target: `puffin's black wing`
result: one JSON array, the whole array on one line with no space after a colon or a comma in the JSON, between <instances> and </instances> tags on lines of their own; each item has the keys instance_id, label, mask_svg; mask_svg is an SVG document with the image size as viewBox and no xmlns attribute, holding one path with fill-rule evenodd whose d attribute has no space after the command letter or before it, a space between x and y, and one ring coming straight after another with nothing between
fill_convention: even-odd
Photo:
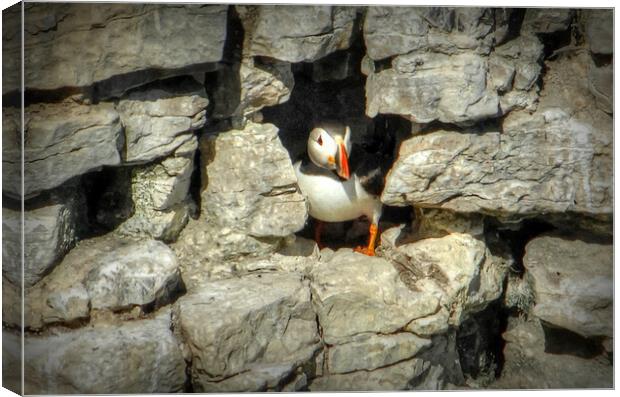
<instances>
[{"instance_id":1,"label":"puffin's black wing","mask_svg":"<svg viewBox=\"0 0 620 397\"><path fill-rule=\"evenodd\" d=\"M363 146L359 145L354 145L351 155L350 162L350 167L352 171L359 179L364 189L371 194L379 196L383 190L385 183L385 178L391 166L392 159L389 155L382 153L371 153L365 150Z\"/></svg>"}]
</instances>

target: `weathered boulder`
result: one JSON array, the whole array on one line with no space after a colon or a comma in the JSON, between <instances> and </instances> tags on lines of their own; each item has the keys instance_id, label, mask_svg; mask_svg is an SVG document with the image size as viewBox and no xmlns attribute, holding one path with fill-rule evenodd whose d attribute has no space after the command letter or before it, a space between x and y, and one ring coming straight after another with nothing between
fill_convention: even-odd
<instances>
[{"instance_id":1,"label":"weathered boulder","mask_svg":"<svg viewBox=\"0 0 620 397\"><path fill-rule=\"evenodd\" d=\"M590 9L581 11L583 22L585 26L585 37L591 52L598 54L613 54L614 45L613 44L613 10L609 9Z\"/></svg>"},{"instance_id":2,"label":"weathered boulder","mask_svg":"<svg viewBox=\"0 0 620 397\"><path fill-rule=\"evenodd\" d=\"M537 98L537 88L534 84L540 71L539 59L542 54L542 45L534 35L520 37L494 49L494 45L501 43L509 25L505 14L498 10L478 8L451 9L447 8L383 7L370 7L365 21L364 32L368 57L375 61L386 59L383 64L389 61L389 66L366 61L362 69L368 76L366 87L366 113L370 118L380 114L400 114L417 123L426 123L436 120L443 122L468 124L478 120L497 117L510 111L515 107L532 109Z\"/></svg>"},{"instance_id":3,"label":"weathered boulder","mask_svg":"<svg viewBox=\"0 0 620 397\"><path fill-rule=\"evenodd\" d=\"M198 140L193 136L174 151L173 155L159 162L133 168L131 178L131 199L133 203L134 211L133 215L121 224L117 230L120 234L135 236L146 236L165 241L174 241L187 223L193 202L188 197L192 174L194 167L194 158Z\"/></svg>"},{"instance_id":4,"label":"weathered boulder","mask_svg":"<svg viewBox=\"0 0 620 397\"><path fill-rule=\"evenodd\" d=\"M520 389L613 388L613 367L610 361L588 350L584 341L571 339L566 335L562 335L554 341L549 332L543 327L538 319L532 318L526 321L521 318L509 318L507 330L501 335L506 342L503 352L504 356L504 365L501 376L493 383L488 386L492 389ZM551 346L559 344L569 348L565 351L552 349Z\"/></svg>"},{"instance_id":5,"label":"weathered boulder","mask_svg":"<svg viewBox=\"0 0 620 397\"><path fill-rule=\"evenodd\" d=\"M118 114L110 103L102 103L89 106L71 102L33 104L25 108L24 153L24 196L28 198L36 195L43 191L56 187L76 176L107 166L120 164L120 150L123 144L122 127ZM11 118L19 115L19 109L3 108L3 192L11 196L19 197L20 193L21 136L18 123L10 123ZM4 112L7 112L7 122L4 122Z\"/></svg>"},{"instance_id":6,"label":"weathered boulder","mask_svg":"<svg viewBox=\"0 0 620 397\"><path fill-rule=\"evenodd\" d=\"M488 53L491 48L494 30L502 27L505 23L502 17L498 17L502 23L496 24L496 11L488 8L406 7L372 6L368 8L364 24L364 37L368 55L374 60L380 60L391 56L405 54L418 50L449 54L454 54L466 50L470 50L479 53Z\"/></svg>"},{"instance_id":7,"label":"weathered boulder","mask_svg":"<svg viewBox=\"0 0 620 397\"><path fill-rule=\"evenodd\" d=\"M507 267L505 262L491 254L485 243L467 234L453 233L441 238L427 238L413 243L397 244L399 228L393 228L383 233L381 245L386 256L396 263L409 288L439 300L439 306L433 317L428 318L423 321L414 321L406 327L419 335L435 334L451 325L458 326L473 313L480 311L499 298L503 291L503 281L506 275Z\"/></svg>"},{"instance_id":8,"label":"weathered boulder","mask_svg":"<svg viewBox=\"0 0 620 397\"><path fill-rule=\"evenodd\" d=\"M206 121L206 108L209 102L204 87L190 77L182 80L172 79L162 82L158 82L133 90L120 99L116 107L119 113L125 129L126 143L126 150L123 160L127 163L141 163L153 160L168 155L185 143L193 139L193 131L203 126Z\"/></svg>"},{"instance_id":9,"label":"weathered boulder","mask_svg":"<svg viewBox=\"0 0 620 397\"><path fill-rule=\"evenodd\" d=\"M574 15L574 11L567 8L527 8L525 13L521 27L521 34L534 33L553 33L567 30L570 26L571 21Z\"/></svg>"},{"instance_id":10,"label":"weathered boulder","mask_svg":"<svg viewBox=\"0 0 620 397\"><path fill-rule=\"evenodd\" d=\"M275 59L271 60L266 60L259 63L254 59L244 59L240 66L239 72L241 85L240 90L240 102L236 113L247 115L254 113L266 106L272 106L280 104L288 100L294 87L294 78L291 69L290 63L279 61Z\"/></svg>"},{"instance_id":11,"label":"weathered boulder","mask_svg":"<svg viewBox=\"0 0 620 397\"><path fill-rule=\"evenodd\" d=\"M402 143L399 157L389 175L381 200L388 205L402 205L411 204L448 209L459 212L480 212L506 218L551 213L573 212L609 216L612 210L611 195L611 125L604 129L583 121L556 107L530 115L526 113L512 113L505 119L503 132L463 133L441 130L413 137Z\"/></svg>"},{"instance_id":12,"label":"weathered boulder","mask_svg":"<svg viewBox=\"0 0 620 397\"><path fill-rule=\"evenodd\" d=\"M281 388L288 378L300 367L310 362L319 346L319 336L307 281L303 281L299 274L260 273L239 278L203 282L202 287L178 300L178 327L191 351L192 357L191 373L194 390L204 392L256 391Z\"/></svg>"},{"instance_id":13,"label":"weathered boulder","mask_svg":"<svg viewBox=\"0 0 620 397\"><path fill-rule=\"evenodd\" d=\"M131 241L110 235L81 241L77 247L70 251L51 273L34 286L25 290L25 327L38 330L48 324L57 323L71 324L90 317L92 309L114 311L130 309L137 306L150 310L169 302L178 292L181 287L181 281L176 255L164 244L155 240ZM10 323L16 324L21 319L13 318ZM14 302L18 302L19 296L12 296Z\"/></svg>"},{"instance_id":14,"label":"weathered boulder","mask_svg":"<svg viewBox=\"0 0 620 397\"><path fill-rule=\"evenodd\" d=\"M545 235L534 239L527 244L523 261L524 265L533 278L533 287L536 298L536 304L533 308L533 314L544 321L559 327L567 329L586 337L601 336L613 337L613 248L611 244L600 241L590 241L582 236Z\"/></svg>"},{"instance_id":15,"label":"weathered boulder","mask_svg":"<svg viewBox=\"0 0 620 397\"><path fill-rule=\"evenodd\" d=\"M79 194L75 194L73 197L65 196L61 198L56 197L24 212L24 238L23 245L24 253L23 274L24 286L29 287L35 284L54 268L67 251L72 248L77 239L77 225L80 214ZM2 207L3 235L3 275L16 285L21 285L22 261L21 211Z\"/></svg>"},{"instance_id":16,"label":"weathered boulder","mask_svg":"<svg viewBox=\"0 0 620 397\"><path fill-rule=\"evenodd\" d=\"M227 5L115 4L46 4L30 4L25 7L24 39L26 48L24 56L25 74L25 87L48 90L64 87L83 87L113 79L117 80L112 88L118 92L162 77L183 73L182 69L206 70L205 64L221 61L226 32ZM4 70L19 71L20 35L4 42L6 59L9 64ZM3 86L3 93L17 89L17 85ZM19 24L21 19L15 18L12 23ZM18 83L20 79L10 79L13 83Z\"/></svg>"},{"instance_id":17,"label":"weathered boulder","mask_svg":"<svg viewBox=\"0 0 620 397\"><path fill-rule=\"evenodd\" d=\"M389 261L376 257L367 257L349 250L341 249L328 259L317 263L311 272L311 283L313 304L323 331L323 340L330 345L346 343L356 338L376 334L391 334L405 330L410 330L411 324L418 320L437 313L440 309L440 298L433 295L411 290L399 277L399 273Z\"/></svg>"},{"instance_id":18,"label":"weathered boulder","mask_svg":"<svg viewBox=\"0 0 620 397\"><path fill-rule=\"evenodd\" d=\"M244 130L233 130L214 135L205 135L200 142L203 189L201 194L202 216L207 224L205 231L207 235L202 242L207 246L198 248L205 255L214 259L234 256L243 253L250 253L256 248L256 254L274 251L282 238L303 228L307 217L306 205L302 195L297 190L296 179L289 155L279 140L277 128L271 124L259 124L248 122Z\"/></svg>"},{"instance_id":19,"label":"weathered boulder","mask_svg":"<svg viewBox=\"0 0 620 397\"><path fill-rule=\"evenodd\" d=\"M166 299L168 294L175 289L180 281L177 259L172 250L162 243L154 240L148 240L140 242L125 244L114 250L99 257L85 278L84 285L90 299L90 305L92 309L101 309L118 310L147 304Z\"/></svg>"},{"instance_id":20,"label":"weathered boulder","mask_svg":"<svg viewBox=\"0 0 620 397\"><path fill-rule=\"evenodd\" d=\"M357 15L356 7L338 6L267 5L258 7L253 28L249 33L251 37L248 54L252 56L265 56L289 62L312 62L335 51L348 48L352 39L354 26Z\"/></svg>"},{"instance_id":21,"label":"weathered boulder","mask_svg":"<svg viewBox=\"0 0 620 397\"><path fill-rule=\"evenodd\" d=\"M29 367L33 370L26 373L26 394L73 394L107 393L111 394L146 393L170 393L183 391L185 380L185 362L178 342L170 330L171 318L169 309L157 314L153 319L126 322L120 325L85 328L49 336L27 336L25 340L25 356Z\"/></svg>"},{"instance_id":22,"label":"weathered boulder","mask_svg":"<svg viewBox=\"0 0 620 397\"><path fill-rule=\"evenodd\" d=\"M392 68L375 73L371 73L368 77L366 85L367 98L366 113L371 118L380 113L401 114L418 123L425 123L437 120L444 122L461 122L492 117L499 115L499 98L487 81L487 60L479 55L470 53L458 54L453 56L435 53L415 52L404 55L399 55L392 62Z\"/></svg>"}]
</instances>

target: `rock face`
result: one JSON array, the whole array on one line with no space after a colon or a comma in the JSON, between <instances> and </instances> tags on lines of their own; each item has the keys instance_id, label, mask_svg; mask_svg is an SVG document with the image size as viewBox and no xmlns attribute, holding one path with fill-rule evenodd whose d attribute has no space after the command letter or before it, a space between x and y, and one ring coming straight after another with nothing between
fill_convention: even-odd
<instances>
[{"instance_id":1,"label":"rock face","mask_svg":"<svg viewBox=\"0 0 620 397\"><path fill-rule=\"evenodd\" d=\"M79 214L79 196L77 195L72 198L53 199L39 207L24 212L24 239L23 243L24 253L23 280L26 287L32 286L49 273L66 252L72 248L77 238L77 226ZM22 245L21 234L21 211L2 208L3 230L3 274L15 285L21 285L21 249Z\"/></svg>"},{"instance_id":2,"label":"rock face","mask_svg":"<svg viewBox=\"0 0 620 397\"><path fill-rule=\"evenodd\" d=\"M538 320L525 321L517 319L511 319L507 331L502 335L506 342L504 353L506 360L505 376L501 377L498 381L489 386L494 389L523 389L572 388L611 388L613 383L613 371L606 359L593 359L592 354L584 346L584 341L571 339L565 335L559 336L560 342L555 342ZM549 352L547 346L556 343L565 344L570 350ZM576 354L571 354L570 349L577 350ZM580 347L585 351L579 352Z\"/></svg>"},{"instance_id":3,"label":"rock face","mask_svg":"<svg viewBox=\"0 0 620 397\"><path fill-rule=\"evenodd\" d=\"M602 336L613 337L612 313L613 308L612 245L601 242L583 240L583 237L549 235L536 238L527 244L524 259L524 265L533 278L534 291L536 296L536 304L533 309L534 315L548 323L564 328L586 337Z\"/></svg>"},{"instance_id":4,"label":"rock face","mask_svg":"<svg viewBox=\"0 0 620 397\"><path fill-rule=\"evenodd\" d=\"M356 7L324 6L264 6L258 8L254 28L251 32L251 43L248 50L252 56L265 56L289 62L311 62L323 57L332 52L348 48L351 42L356 15ZM309 20L308 15L314 16Z\"/></svg>"},{"instance_id":5,"label":"rock face","mask_svg":"<svg viewBox=\"0 0 620 397\"><path fill-rule=\"evenodd\" d=\"M179 327L192 353L192 380L196 391L205 392L257 391L279 388L295 370L310 361L318 347L319 337L315 316L310 303L310 291L306 282L302 281L299 275L289 274L259 274L236 279L207 282L199 292L186 296L179 301L178 314ZM211 319L206 323L202 320Z\"/></svg>"},{"instance_id":6,"label":"rock face","mask_svg":"<svg viewBox=\"0 0 620 397\"><path fill-rule=\"evenodd\" d=\"M613 388L612 257L613 217L613 14L611 10L289 5L25 4L3 11L3 268L2 272L3 384L17 392L35 394L316 391L320 392L511 388ZM306 151L307 134L318 121L337 120L352 126L353 164L376 153L392 159L381 198L384 206L375 258L351 250L367 237L368 221L358 219L326 226L321 248L311 239L316 222L308 219L307 205L299 191L293 165ZM20 109L21 37L25 42L24 109ZM21 330L25 341L25 390L21 390Z\"/></svg>"},{"instance_id":7,"label":"rock face","mask_svg":"<svg viewBox=\"0 0 620 397\"><path fill-rule=\"evenodd\" d=\"M54 336L30 337L25 341L25 356L30 370L25 374L26 393L32 394L51 393L65 394L70 393L134 393L138 392L169 393L182 391L185 380L185 363L178 343L169 328L170 320L170 311L159 314L154 319L131 322L115 327L98 327L82 329Z\"/></svg>"},{"instance_id":8,"label":"rock face","mask_svg":"<svg viewBox=\"0 0 620 397\"><path fill-rule=\"evenodd\" d=\"M76 176L102 167L121 164L120 150L123 143L122 128L119 116L111 104L101 104L89 106L66 102L55 104L39 104L28 106L25 110L24 153L24 196L28 198L42 191L56 187ZM19 198L20 174L20 135L18 129L4 129L7 125L3 122L3 164L9 169L3 172L3 192ZM6 109L9 113L15 110Z\"/></svg>"},{"instance_id":9,"label":"rock face","mask_svg":"<svg viewBox=\"0 0 620 397\"><path fill-rule=\"evenodd\" d=\"M176 69L187 68L204 69L202 64L219 61L222 57L223 45L225 40L227 7L216 5L203 6L195 5L113 4L31 4L26 7L25 18L25 84L27 88L50 89L65 87L83 87L113 78L120 79L125 88L149 82L164 75L174 75ZM7 59L19 60L20 40L18 35L6 49ZM3 93L19 88L17 86L4 86ZM6 69L18 71L19 67L8 65Z\"/></svg>"},{"instance_id":10,"label":"rock face","mask_svg":"<svg viewBox=\"0 0 620 397\"><path fill-rule=\"evenodd\" d=\"M197 139L191 135L189 140L176 149L173 155L160 162L133 169L131 180L131 197L134 207L134 214L119 226L118 231L125 235L136 236L146 236L168 242L176 240L179 234L188 221L191 208L193 204L188 196L194 164L194 158L197 147Z\"/></svg>"},{"instance_id":11,"label":"rock face","mask_svg":"<svg viewBox=\"0 0 620 397\"><path fill-rule=\"evenodd\" d=\"M129 163L144 162L168 155L183 144L193 138L192 131L203 126L206 121L205 116L208 103L204 87L191 79L187 79L181 82L177 80L169 80L165 83L157 83L145 88L131 92L120 100L117 109L125 126L126 146L126 154L124 160Z\"/></svg>"},{"instance_id":12,"label":"rock face","mask_svg":"<svg viewBox=\"0 0 620 397\"><path fill-rule=\"evenodd\" d=\"M92 310L127 310L139 305L144 310L165 304L181 289L181 280L176 256L165 244L151 240L128 242L114 237L107 236L80 242L79 246L72 250L52 272L37 284L25 291L25 327L32 329L39 329L49 324L59 323L70 324L79 320L88 319ZM20 323L20 318L5 318L6 323L15 324ZM20 296L7 296L9 302L17 302Z\"/></svg>"},{"instance_id":13,"label":"rock face","mask_svg":"<svg viewBox=\"0 0 620 397\"><path fill-rule=\"evenodd\" d=\"M206 136L201 140L202 170L203 190L201 194L202 210L213 234L210 240L204 242L213 245L214 239L218 241L212 252L214 258L268 250L273 250L272 244L264 244L271 239L277 243L278 239L301 229L306 221L307 213L305 202L296 186L296 179L289 156L278 138L277 128L270 124L258 124L249 122L244 130L232 130L212 136Z\"/></svg>"},{"instance_id":14,"label":"rock face","mask_svg":"<svg viewBox=\"0 0 620 397\"><path fill-rule=\"evenodd\" d=\"M366 114L373 118L379 113L400 114L417 123L426 123L436 120L446 123L458 123L467 124L477 120L495 117L508 112L514 108L531 108L537 96L537 89L534 85L540 71L539 59L542 54L542 45L535 36L523 36L493 50L493 41L501 42L506 33L494 21L501 21L506 17L502 12L489 9L471 8L462 9L434 8L369 7L364 26L364 35L368 57L373 61L389 62L391 66L378 68L378 64L370 62L366 87Z\"/></svg>"},{"instance_id":15,"label":"rock face","mask_svg":"<svg viewBox=\"0 0 620 397\"><path fill-rule=\"evenodd\" d=\"M553 65L547 75L548 84L542 94L541 102L536 113L513 112L504 119L502 132L491 130L469 133L441 130L413 137L402 144L399 158L388 177L382 199L385 204L396 205L414 203L421 206L446 208L459 212L480 212L506 218L551 213L577 213L611 219L611 119L598 110L589 95L583 66L575 61L564 61ZM555 84L565 74L572 77L564 80L567 86L575 87L576 94L569 96ZM575 110L584 104L589 110Z\"/></svg>"}]
</instances>

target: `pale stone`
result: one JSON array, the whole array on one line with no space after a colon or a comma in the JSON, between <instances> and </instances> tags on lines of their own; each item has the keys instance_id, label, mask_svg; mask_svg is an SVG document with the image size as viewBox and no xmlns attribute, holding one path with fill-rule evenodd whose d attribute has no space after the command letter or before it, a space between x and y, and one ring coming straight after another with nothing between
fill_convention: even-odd
<instances>
[{"instance_id":1,"label":"pale stone","mask_svg":"<svg viewBox=\"0 0 620 397\"><path fill-rule=\"evenodd\" d=\"M527 244L523 263L533 279L533 284L536 301L533 312L537 317L556 326L568 329L585 337L602 336L613 337L613 246L602 241L590 241L582 236L573 236L549 235L535 238Z\"/></svg>"},{"instance_id":2,"label":"pale stone","mask_svg":"<svg viewBox=\"0 0 620 397\"><path fill-rule=\"evenodd\" d=\"M178 325L192 353L192 380L196 390L209 391L256 391L274 387L299 367L313 359L314 352L318 349L319 335L310 300L310 292L307 282L302 280L300 275L292 274L259 273L238 278L203 282L202 287L178 300Z\"/></svg>"}]
</instances>

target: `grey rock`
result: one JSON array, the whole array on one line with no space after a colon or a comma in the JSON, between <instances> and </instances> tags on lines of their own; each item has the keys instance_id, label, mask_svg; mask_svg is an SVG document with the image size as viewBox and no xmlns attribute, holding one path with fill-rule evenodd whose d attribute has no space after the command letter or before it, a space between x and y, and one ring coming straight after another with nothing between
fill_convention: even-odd
<instances>
[{"instance_id":1,"label":"grey rock","mask_svg":"<svg viewBox=\"0 0 620 397\"><path fill-rule=\"evenodd\" d=\"M197 145L197 139L192 135L190 139L177 148L173 155L161 161L143 166L137 166L132 170L131 181L131 198L134 208L134 214L119 226L117 230L120 234L132 236L146 236L167 242L175 241L183 228L188 222L190 213L194 205L188 196L194 164L194 156Z\"/></svg>"},{"instance_id":2,"label":"grey rock","mask_svg":"<svg viewBox=\"0 0 620 397\"><path fill-rule=\"evenodd\" d=\"M596 99L596 103L599 109L609 114L613 114L613 70L612 63L598 67L592 62L589 67L588 74L588 85L591 93Z\"/></svg>"},{"instance_id":3,"label":"grey rock","mask_svg":"<svg viewBox=\"0 0 620 397\"><path fill-rule=\"evenodd\" d=\"M298 368L313 359L313 355L318 348L319 338L315 316L311 306L309 285L296 274L261 273L238 278L203 282L202 288L181 298L178 302L178 325L186 342L190 346L192 357L192 379L195 389L203 392L216 391L255 391L275 388Z\"/></svg>"},{"instance_id":4,"label":"grey rock","mask_svg":"<svg viewBox=\"0 0 620 397\"><path fill-rule=\"evenodd\" d=\"M602 242L590 241L579 236L549 235L535 238L527 244L524 259L524 265L533 278L533 284L536 301L533 312L537 317L558 327L568 329L585 337L602 336L612 337L613 333L612 313L613 309L613 252L612 245Z\"/></svg>"},{"instance_id":5,"label":"grey rock","mask_svg":"<svg viewBox=\"0 0 620 397\"><path fill-rule=\"evenodd\" d=\"M290 63L273 60L265 61L258 64L256 60L244 59L240 66L239 73L241 84L240 102L235 113L246 116L256 112L266 106L274 106L285 102L289 99L294 86L294 78L291 69Z\"/></svg>"},{"instance_id":6,"label":"grey rock","mask_svg":"<svg viewBox=\"0 0 620 397\"><path fill-rule=\"evenodd\" d=\"M451 56L442 54L420 52L397 56L392 62L393 68L369 75L366 84L366 92L367 98L366 113L370 118L382 113L401 114L418 123L425 123L435 120L446 122L464 122L497 116L499 109L499 99L495 90L487 84L487 71L486 60L478 55L468 53Z\"/></svg>"},{"instance_id":7,"label":"grey rock","mask_svg":"<svg viewBox=\"0 0 620 397\"><path fill-rule=\"evenodd\" d=\"M428 238L412 243L398 245L390 237L382 238L382 247L386 256L399 264L401 268L402 277L406 277L409 288L439 300L441 309L433 313L436 317L426 318L420 322L416 320L407 325L406 329L425 335L438 333L449 325L458 326L472 314L483 309L502 295L503 289L502 284L508 270L504 263L492 255L484 242L466 234L453 233L441 238ZM448 311L439 315L442 310ZM441 320L448 322L442 324Z\"/></svg>"},{"instance_id":8,"label":"grey rock","mask_svg":"<svg viewBox=\"0 0 620 397\"><path fill-rule=\"evenodd\" d=\"M103 309L116 310L128 308L134 305L143 305L151 303L163 298L173 289L179 281L179 273L177 260L172 250L162 243L154 240L127 244L115 250L100 257L84 281L85 287L89 295L92 309Z\"/></svg>"},{"instance_id":9,"label":"grey rock","mask_svg":"<svg viewBox=\"0 0 620 397\"><path fill-rule=\"evenodd\" d=\"M491 389L524 389L613 388L613 367L610 362L599 356L578 355L568 352L557 354L547 352L546 347L548 342L544 329L539 320L535 319L524 320L519 318L509 318L507 331L503 333L502 337L506 342L504 353L505 362L500 378L487 387ZM572 349L579 349L579 345L573 344Z\"/></svg>"},{"instance_id":10,"label":"grey rock","mask_svg":"<svg viewBox=\"0 0 620 397\"><path fill-rule=\"evenodd\" d=\"M331 374L313 379L309 385L309 389L314 392L337 391L383 391L406 390L411 389L410 383L415 382L417 377L423 377L424 373L429 370L430 364L421 359L414 358L396 364L370 371L363 370L344 374Z\"/></svg>"},{"instance_id":11,"label":"grey rock","mask_svg":"<svg viewBox=\"0 0 620 397\"><path fill-rule=\"evenodd\" d=\"M488 53L491 47L494 27L500 28L508 23L502 20L500 24L495 24L495 12L490 9L469 7L465 8L431 7L394 7L372 6L368 8L364 24L364 37L368 55L375 61L397 55L402 55L414 51L453 54L469 50L481 53Z\"/></svg>"},{"instance_id":12,"label":"grey rock","mask_svg":"<svg viewBox=\"0 0 620 397\"><path fill-rule=\"evenodd\" d=\"M533 114L512 112L504 121L503 133L491 131L478 134L438 131L410 138L401 145L399 157L387 178L387 183L381 200L388 205L402 205L411 204L448 209L459 212L480 212L506 218L567 211L589 214L611 214L610 158L611 142L610 127L599 129L604 119L596 121L599 125L571 116L557 107Z\"/></svg>"},{"instance_id":13,"label":"grey rock","mask_svg":"<svg viewBox=\"0 0 620 397\"><path fill-rule=\"evenodd\" d=\"M251 250L253 245L266 245L265 249L274 251L280 239L303 228L307 217L307 211L304 199L297 190L296 179L289 155L279 140L277 128L271 124L259 124L248 122L244 130L233 130L214 135L205 135L200 142L202 169L203 190L201 194L202 215L214 234L211 240L218 239L219 243L213 253L214 257L235 255L237 251L246 252L245 246Z\"/></svg>"},{"instance_id":14,"label":"grey rock","mask_svg":"<svg viewBox=\"0 0 620 397\"><path fill-rule=\"evenodd\" d=\"M265 5L258 8L254 28L249 33L251 37L248 50L251 56L265 56L289 62L312 62L335 51L348 48L352 39L354 25L357 11L355 7L333 6ZM312 14L312 18L307 17Z\"/></svg>"},{"instance_id":15,"label":"grey rock","mask_svg":"<svg viewBox=\"0 0 620 397\"><path fill-rule=\"evenodd\" d=\"M398 272L391 263L384 259L376 257L368 257L348 250L340 249L329 260L318 262L311 272L312 299L323 331L323 340L328 344L344 343L350 341L352 337L375 334L390 334L402 329L415 320L432 314L440 310L440 299L430 294L412 291L400 278Z\"/></svg>"},{"instance_id":16,"label":"grey rock","mask_svg":"<svg viewBox=\"0 0 620 397\"><path fill-rule=\"evenodd\" d=\"M120 99L116 107L120 115L125 128L126 142L126 152L123 160L127 163L142 163L168 155L187 142L193 139L193 131L203 126L206 121L206 108L209 102L204 87L192 79L187 79L180 82L176 80L155 83L143 88L136 89Z\"/></svg>"},{"instance_id":17,"label":"grey rock","mask_svg":"<svg viewBox=\"0 0 620 397\"><path fill-rule=\"evenodd\" d=\"M23 245L24 251L23 276L24 286L29 287L35 284L54 268L62 258L73 246L77 239L77 225L79 214L77 195L73 197L66 197L49 201L37 208L31 209L24 212L24 238ZM21 251L22 247L21 232L21 212L2 207L3 233L3 275L16 285L21 285L22 279L22 272Z\"/></svg>"},{"instance_id":18,"label":"grey rock","mask_svg":"<svg viewBox=\"0 0 620 397\"><path fill-rule=\"evenodd\" d=\"M354 340L350 342L329 347L327 357L329 373L333 374L346 373L361 370L374 370L381 367L385 367L414 357L421 350L429 346L431 343L430 339L424 339L407 332L400 332L392 335L371 335L359 340Z\"/></svg>"},{"instance_id":19,"label":"grey rock","mask_svg":"<svg viewBox=\"0 0 620 397\"><path fill-rule=\"evenodd\" d=\"M525 10L525 15L521 27L521 34L530 33L553 33L563 31L568 29L573 16L573 10L566 8L529 8Z\"/></svg>"},{"instance_id":20,"label":"grey rock","mask_svg":"<svg viewBox=\"0 0 620 397\"><path fill-rule=\"evenodd\" d=\"M206 69L204 64L220 61L226 36L227 6L215 5L104 4L46 4L30 4L25 10L24 40L27 48L24 59L26 88L53 89L64 87L86 87L98 82L107 83L109 78L119 80L111 83L121 85L126 89L161 77L184 73L183 69L193 68L198 71ZM12 60L7 69L19 71L15 66L20 60L20 38L5 41L7 60ZM17 89L19 85L3 86L3 93ZM18 78L10 80L16 83L20 82ZM14 23L19 25L19 19L15 18Z\"/></svg>"},{"instance_id":21,"label":"grey rock","mask_svg":"<svg viewBox=\"0 0 620 397\"><path fill-rule=\"evenodd\" d=\"M126 310L136 306L156 308L170 301L176 294L181 282L177 261L173 252L161 242L149 240L134 242L119 238L112 233L101 237L80 241L49 274L38 283L25 291L24 325L31 329L41 329L50 324L76 324L91 317L91 308L99 311ZM15 294L19 291L15 288L9 300L17 303L22 298ZM7 322L17 325L22 319L13 317Z\"/></svg>"},{"instance_id":22,"label":"grey rock","mask_svg":"<svg viewBox=\"0 0 620 397\"><path fill-rule=\"evenodd\" d=\"M103 167L120 164L120 149L122 145L122 128L119 117L111 104L105 103L89 106L68 102L60 103L44 103L29 105L25 110L24 153L24 197L28 198L37 195L42 191L54 188L74 177ZM9 123L8 121L19 115L19 111L11 108L4 108L3 113L7 112L7 122L3 123L3 192L18 198L20 194L21 160L19 123Z\"/></svg>"},{"instance_id":23,"label":"grey rock","mask_svg":"<svg viewBox=\"0 0 620 397\"><path fill-rule=\"evenodd\" d=\"M585 26L585 36L591 52L598 54L613 54L613 10L609 9L590 9L581 11Z\"/></svg>"},{"instance_id":24,"label":"grey rock","mask_svg":"<svg viewBox=\"0 0 620 397\"><path fill-rule=\"evenodd\" d=\"M25 337L25 357L33 371L27 374L26 393L33 394L58 394L77 393L81 394L102 393L168 393L182 391L185 381L185 363L178 342L170 330L170 310L161 312L153 319L129 322L116 326L100 326L92 328L84 328L56 335ZM27 382L35 378L37 382Z\"/></svg>"}]
</instances>

